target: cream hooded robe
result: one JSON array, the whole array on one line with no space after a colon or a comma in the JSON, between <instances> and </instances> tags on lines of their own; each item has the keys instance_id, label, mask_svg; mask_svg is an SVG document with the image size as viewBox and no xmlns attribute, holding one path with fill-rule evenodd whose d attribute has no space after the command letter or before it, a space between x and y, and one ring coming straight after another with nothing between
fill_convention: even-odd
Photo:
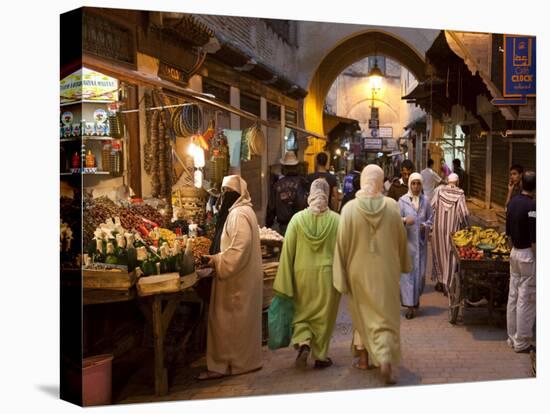
<instances>
[{"instance_id":1,"label":"cream hooded robe","mask_svg":"<svg viewBox=\"0 0 550 414\"><path fill-rule=\"evenodd\" d=\"M407 238L397 202L381 194L383 175L379 166L369 165L363 171L361 177L361 190L357 193L356 198L345 205L341 213L333 265L333 285L340 293L349 295L349 307L354 328L358 333L374 365L379 366L383 363L397 364L400 360L400 275L411 271L412 268L407 243Z\"/></svg>"},{"instance_id":2,"label":"cream hooded robe","mask_svg":"<svg viewBox=\"0 0 550 414\"><path fill-rule=\"evenodd\" d=\"M207 345L207 366L209 371L225 374L238 374L261 368L262 364L262 313L263 279L262 259L258 226L246 183L241 177L234 175L224 178L222 185L236 191L241 195L230 209L221 237L221 252L213 256L215 266L216 276L213 282L209 310Z\"/></svg>"}]
</instances>

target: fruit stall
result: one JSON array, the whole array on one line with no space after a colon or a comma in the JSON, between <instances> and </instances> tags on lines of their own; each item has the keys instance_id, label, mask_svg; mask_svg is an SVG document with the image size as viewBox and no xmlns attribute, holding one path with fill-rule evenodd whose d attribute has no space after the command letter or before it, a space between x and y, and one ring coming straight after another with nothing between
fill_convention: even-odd
<instances>
[{"instance_id":1,"label":"fruit stall","mask_svg":"<svg viewBox=\"0 0 550 414\"><path fill-rule=\"evenodd\" d=\"M509 279L509 259L510 251L506 234L491 228L483 228L479 226L471 226L460 230L451 235L450 240L453 254L458 264L457 269L449 283L448 291L449 309L449 320L450 324L456 324L459 316L463 317L466 309L476 307L487 307L489 314L489 319L492 320L495 314L505 312L507 302Z\"/></svg>"}]
</instances>

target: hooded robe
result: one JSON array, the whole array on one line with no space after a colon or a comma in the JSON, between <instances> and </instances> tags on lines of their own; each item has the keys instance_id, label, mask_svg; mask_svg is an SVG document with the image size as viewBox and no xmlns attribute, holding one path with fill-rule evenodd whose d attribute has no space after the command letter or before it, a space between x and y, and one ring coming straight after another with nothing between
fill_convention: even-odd
<instances>
[{"instance_id":1,"label":"hooded robe","mask_svg":"<svg viewBox=\"0 0 550 414\"><path fill-rule=\"evenodd\" d=\"M232 175L224 178L222 187L228 187L241 195L229 210L221 237L221 252L213 256L216 277L213 281L209 312L207 343L207 366L209 371L225 374L238 374L262 368L262 319L263 273L259 231L256 217L252 205L246 182L240 176Z\"/></svg>"},{"instance_id":2,"label":"hooded robe","mask_svg":"<svg viewBox=\"0 0 550 414\"><path fill-rule=\"evenodd\" d=\"M367 351L370 359L376 367L384 363L397 364L400 360L400 275L411 270L410 256L408 251L406 234L396 201L381 195L383 172L379 171L379 182L373 183L366 182L364 177L369 175L369 171L380 167L369 165L362 172L361 189L357 194L357 198L347 203L341 213L333 269L334 286L340 293L349 295L349 307L354 328Z\"/></svg>"},{"instance_id":3,"label":"hooded robe","mask_svg":"<svg viewBox=\"0 0 550 414\"><path fill-rule=\"evenodd\" d=\"M325 361L339 306L340 295L333 286L332 273L332 265L338 227L339 215L328 209L328 195L324 197L322 204L324 208L319 209L314 199L315 193L313 189L318 179L313 182L312 191L308 200L310 207L294 215L287 228L281 254L278 271L273 287L276 294L284 295L293 299L295 306L295 312L292 325L293 329L291 344L296 345L309 341L314 358ZM325 181L327 193L330 186Z\"/></svg>"}]
</instances>

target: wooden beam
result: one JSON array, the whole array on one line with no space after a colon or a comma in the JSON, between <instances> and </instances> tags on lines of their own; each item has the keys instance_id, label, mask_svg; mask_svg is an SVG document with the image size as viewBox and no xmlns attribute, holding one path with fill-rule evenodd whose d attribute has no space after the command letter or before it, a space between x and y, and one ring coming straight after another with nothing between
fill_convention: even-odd
<instances>
[{"instance_id":1,"label":"wooden beam","mask_svg":"<svg viewBox=\"0 0 550 414\"><path fill-rule=\"evenodd\" d=\"M153 329L154 346L155 350L154 355L155 389L155 394L159 396L166 395L168 390L167 377L167 372L164 366L164 333L162 327L162 322L161 299L158 294L153 298L152 307Z\"/></svg>"}]
</instances>

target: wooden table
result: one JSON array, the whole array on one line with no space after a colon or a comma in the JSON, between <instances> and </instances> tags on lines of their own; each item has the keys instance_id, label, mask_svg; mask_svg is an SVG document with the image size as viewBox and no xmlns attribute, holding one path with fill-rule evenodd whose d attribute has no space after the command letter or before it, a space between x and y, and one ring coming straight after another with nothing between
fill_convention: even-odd
<instances>
[{"instance_id":1,"label":"wooden table","mask_svg":"<svg viewBox=\"0 0 550 414\"><path fill-rule=\"evenodd\" d=\"M128 301L137 299L139 308L146 319L151 325L153 329L154 351L154 372L155 394L159 396L168 394L168 380L167 369L165 365L164 346L164 342L169 325L180 302L188 300L190 291L192 287L173 293L164 293L141 297L137 295L135 285L125 290L87 289L83 289L83 301L84 305L88 305ZM210 277L213 273L210 271L198 271L200 278Z\"/></svg>"}]
</instances>

